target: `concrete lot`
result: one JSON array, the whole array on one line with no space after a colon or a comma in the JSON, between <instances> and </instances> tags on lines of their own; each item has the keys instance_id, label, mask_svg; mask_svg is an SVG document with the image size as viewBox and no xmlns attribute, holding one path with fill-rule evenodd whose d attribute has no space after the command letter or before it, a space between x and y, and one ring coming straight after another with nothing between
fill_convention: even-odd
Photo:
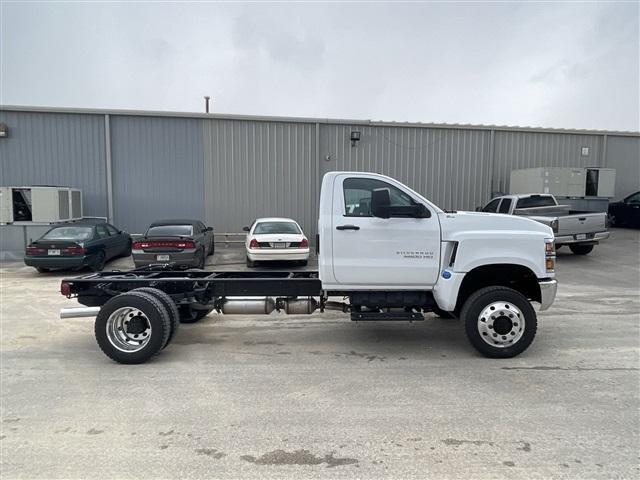
<instances>
[{"instance_id":1,"label":"concrete lot","mask_svg":"<svg viewBox=\"0 0 640 480\"><path fill-rule=\"evenodd\" d=\"M117 365L102 354L94 342L92 319L58 320L60 307L76 305L56 293L63 274L41 275L19 263L1 263L1 478L427 478L639 478L640 231L615 229L611 239L585 257L573 256L566 248L559 251L558 259L559 295L552 309L540 315L539 334L529 350L513 360L490 360L479 356L466 341L459 322L428 317L426 322L357 324L338 314L288 317L284 315L223 317L212 314L199 324L182 325L175 341L152 362L138 366ZM218 248L213 268L244 269L240 251ZM127 267L129 259L122 259L107 268Z\"/></svg>"}]
</instances>

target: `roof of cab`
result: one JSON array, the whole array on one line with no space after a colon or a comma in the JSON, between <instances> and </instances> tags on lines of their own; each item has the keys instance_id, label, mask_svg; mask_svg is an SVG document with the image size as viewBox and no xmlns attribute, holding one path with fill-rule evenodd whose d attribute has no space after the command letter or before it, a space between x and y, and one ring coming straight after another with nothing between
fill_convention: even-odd
<instances>
[{"instance_id":1,"label":"roof of cab","mask_svg":"<svg viewBox=\"0 0 640 480\"><path fill-rule=\"evenodd\" d=\"M180 225L188 225L193 226L197 223L203 223L199 220L187 219L167 219L165 220L157 220L151 223L149 227L157 226Z\"/></svg>"}]
</instances>

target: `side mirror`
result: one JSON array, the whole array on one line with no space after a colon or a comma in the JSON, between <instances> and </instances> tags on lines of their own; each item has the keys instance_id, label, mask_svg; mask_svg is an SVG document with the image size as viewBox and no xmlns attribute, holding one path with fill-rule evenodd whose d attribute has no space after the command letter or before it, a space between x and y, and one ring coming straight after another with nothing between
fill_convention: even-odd
<instances>
[{"instance_id":1,"label":"side mirror","mask_svg":"<svg viewBox=\"0 0 640 480\"><path fill-rule=\"evenodd\" d=\"M206 231L213 231L213 227L212 227L208 226L210 227L206 227Z\"/></svg>"},{"instance_id":2,"label":"side mirror","mask_svg":"<svg viewBox=\"0 0 640 480\"><path fill-rule=\"evenodd\" d=\"M373 216L380 218L389 218L390 216L389 212L390 206L390 194L389 189L385 188L380 188L372 191L371 200L371 212Z\"/></svg>"},{"instance_id":3,"label":"side mirror","mask_svg":"<svg viewBox=\"0 0 640 480\"><path fill-rule=\"evenodd\" d=\"M250 231L250 227L246 226L245 225L242 229L243 231L248 232Z\"/></svg>"}]
</instances>

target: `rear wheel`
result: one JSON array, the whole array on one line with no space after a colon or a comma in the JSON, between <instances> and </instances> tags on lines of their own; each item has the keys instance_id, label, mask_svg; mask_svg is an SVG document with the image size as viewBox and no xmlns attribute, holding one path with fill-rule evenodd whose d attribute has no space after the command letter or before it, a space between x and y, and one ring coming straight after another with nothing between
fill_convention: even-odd
<instances>
[{"instance_id":1,"label":"rear wheel","mask_svg":"<svg viewBox=\"0 0 640 480\"><path fill-rule=\"evenodd\" d=\"M199 321L208 315L214 309L209 309L203 310L195 309L188 305L182 305L178 307L180 318L180 323L195 323Z\"/></svg>"},{"instance_id":2,"label":"rear wheel","mask_svg":"<svg viewBox=\"0 0 640 480\"><path fill-rule=\"evenodd\" d=\"M95 338L102 351L110 358L118 363L129 364L137 364L145 362L161 350L166 343L171 332L171 327L169 315L162 303L155 297L147 293L130 291L112 298L103 305L95 321Z\"/></svg>"},{"instance_id":3,"label":"rear wheel","mask_svg":"<svg viewBox=\"0 0 640 480\"><path fill-rule=\"evenodd\" d=\"M101 271L104 269L106 262L106 256L104 251L100 251L95 257L93 261L90 265L90 269L95 272Z\"/></svg>"},{"instance_id":4,"label":"rear wheel","mask_svg":"<svg viewBox=\"0 0 640 480\"><path fill-rule=\"evenodd\" d=\"M308 260L303 260L299 261L299 263L301 266L307 266L308 264Z\"/></svg>"},{"instance_id":5,"label":"rear wheel","mask_svg":"<svg viewBox=\"0 0 640 480\"><path fill-rule=\"evenodd\" d=\"M206 256L204 248L198 253L198 255L197 268L202 269L206 268L205 267L205 260Z\"/></svg>"},{"instance_id":6,"label":"rear wheel","mask_svg":"<svg viewBox=\"0 0 640 480\"><path fill-rule=\"evenodd\" d=\"M212 237L209 251L209 255L213 255L215 251L215 242L213 237Z\"/></svg>"},{"instance_id":7,"label":"rear wheel","mask_svg":"<svg viewBox=\"0 0 640 480\"><path fill-rule=\"evenodd\" d=\"M129 241L122 255L123 257L127 257L131 256L132 252L132 243L133 242Z\"/></svg>"},{"instance_id":8,"label":"rear wheel","mask_svg":"<svg viewBox=\"0 0 640 480\"><path fill-rule=\"evenodd\" d=\"M48 268L40 267L36 267L36 270L40 273L48 273L50 270Z\"/></svg>"},{"instance_id":9,"label":"rear wheel","mask_svg":"<svg viewBox=\"0 0 640 480\"><path fill-rule=\"evenodd\" d=\"M572 252L573 253L577 255L586 255L590 253L593 249L594 245L583 245L577 244L575 245L570 245L569 247Z\"/></svg>"},{"instance_id":10,"label":"rear wheel","mask_svg":"<svg viewBox=\"0 0 640 480\"><path fill-rule=\"evenodd\" d=\"M464 322L467 336L471 344L482 354L491 358L510 358L518 355L527 349L534 339L537 329L537 319L535 311L526 297L516 290L504 287L487 287L477 291L467 299L461 311L460 317Z\"/></svg>"},{"instance_id":11,"label":"rear wheel","mask_svg":"<svg viewBox=\"0 0 640 480\"><path fill-rule=\"evenodd\" d=\"M248 268L252 268L256 266L256 262L252 260L247 256L246 259L246 265Z\"/></svg>"},{"instance_id":12,"label":"rear wheel","mask_svg":"<svg viewBox=\"0 0 640 480\"><path fill-rule=\"evenodd\" d=\"M166 348L170 343L177 331L180 323L180 316L177 305L175 303L169 295L163 291L156 288L148 287L141 287L132 291L146 293L153 296L161 302L169 315L171 330L165 344L162 349Z\"/></svg>"}]
</instances>

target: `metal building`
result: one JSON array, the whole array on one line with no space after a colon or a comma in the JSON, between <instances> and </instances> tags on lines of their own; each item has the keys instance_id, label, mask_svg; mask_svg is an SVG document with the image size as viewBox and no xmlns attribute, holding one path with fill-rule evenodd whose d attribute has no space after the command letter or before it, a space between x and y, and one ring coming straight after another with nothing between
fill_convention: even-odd
<instances>
[{"instance_id":1,"label":"metal building","mask_svg":"<svg viewBox=\"0 0 640 480\"><path fill-rule=\"evenodd\" d=\"M321 175L330 170L372 171L392 175L446 209L471 209L488 201L493 193L507 192L511 169L544 166L604 166L618 169L616 193L619 198L640 188L640 132L624 132L367 121L136 111L102 110L2 106L0 110L0 124L6 124L7 135L0 138L0 185L50 184L82 188L85 215L104 216L129 232L141 232L153 219L185 216L205 219L218 232L237 232L257 216L287 216L297 219L311 236L314 232ZM359 132L359 141L351 141L352 132Z\"/></svg>"}]
</instances>

